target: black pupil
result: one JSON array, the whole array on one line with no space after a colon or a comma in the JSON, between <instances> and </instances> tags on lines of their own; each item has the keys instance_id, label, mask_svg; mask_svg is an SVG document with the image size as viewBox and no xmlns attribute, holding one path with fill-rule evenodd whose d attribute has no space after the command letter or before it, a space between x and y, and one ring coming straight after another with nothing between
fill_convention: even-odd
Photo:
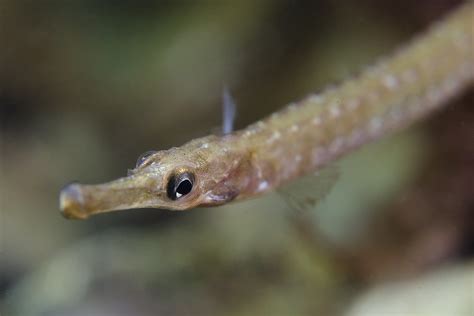
<instances>
[{"instance_id":1,"label":"black pupil","mask_svg":"<svg viewBox=\"0 0 474 316\"><path fill-rule=\"evenodd\" d=\"M176 189L176 193L178 193L182 195L185 195L189 193L192 189L192 183L190 180L186 179L183 179L179 184Z\"/></svg>"},{"instance_id":2,"label":"black pupil","mask_svg":"<svg viewBox=\"0 0 474 316\"><path fill-rule=\"evenodd\" d=\"M180 174L176 174L170 177L167 187L167 195L171 200L175 200L180 198L185 195L189 194L193 190L194 176L192 173L185 172Z\"/></svg>"}]
</instances>

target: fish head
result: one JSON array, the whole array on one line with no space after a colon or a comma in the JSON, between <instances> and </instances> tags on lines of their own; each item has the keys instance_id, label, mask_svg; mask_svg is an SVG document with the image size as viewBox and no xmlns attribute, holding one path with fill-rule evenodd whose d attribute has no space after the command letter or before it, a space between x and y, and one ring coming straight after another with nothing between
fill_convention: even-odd
<instances>
[{"instance_id":1,"label":"fish head","mask_svg":"<svg viewBox=\"0 0 474 316\"><path fill-rule=\"evenodd\" d=\"M196 140L177 148L153 152L148 152L140 156L134 169L129 171L128 176L106 183L94 185L87 185L76 183L71 183L62 189L60 195L60 207L63 214L68 218L83 219L95 214L118 210L138 208L157 208L173 210L186 210L201 206L211 206L223 204L236 198L247 180L243 175L245 169L242 164L246 160L228 145L228 141L223 141L218 137L213 136Z\"/></svg>"}]
</instances>

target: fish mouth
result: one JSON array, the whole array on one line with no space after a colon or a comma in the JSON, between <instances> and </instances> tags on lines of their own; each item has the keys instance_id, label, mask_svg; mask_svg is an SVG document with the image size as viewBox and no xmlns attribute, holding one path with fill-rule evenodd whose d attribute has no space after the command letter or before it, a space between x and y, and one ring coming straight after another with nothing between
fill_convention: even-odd
<instances>
[{"instance_id":1,"label":"fish mouth","mask_svg":"<svg viewBox=\"0 0 474 316\"><path fill-rule=\"evenodd\" d=\"M85 219L90 215L85 206L84 200L84 196L82 192L80 184L74 182L67 185L61 190L60 195L60 209L62 214L65 218L72 219Z\"/></svg>"},{"instance_id":2,"label":"fish mouth","mask_svg":"<svg viewBox=\"0 0 474 316\"><path fill-rule=\"evenodd\" d=\"M95 185L86 185L75 182L66 185L60 192L59 201L60 211L65 218L72 219L85 219L93 215L106 212L122 210L134 208L143 208L152 206L153 202L156 202L156 196L152 194L149 189L149 181L143 177L129 176L130 177L121 178L107 183Z\"/></svg>"}]
</instances>

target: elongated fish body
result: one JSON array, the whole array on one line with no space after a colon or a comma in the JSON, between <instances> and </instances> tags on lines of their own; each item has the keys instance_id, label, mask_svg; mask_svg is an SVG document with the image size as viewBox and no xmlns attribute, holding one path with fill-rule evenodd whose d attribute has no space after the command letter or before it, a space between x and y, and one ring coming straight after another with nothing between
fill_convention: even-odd
<instances>
[{"instance_id":1,"label":"elongated fish body","mask_svg":"<svg viewBox=\"0 0 474 316\"><path fill-rule=\"evenodd\" d=\"M361 74L344 82L339 86L327 89L320 94L311 95L243 129L221 137L210 136L194 140L180 147L157 152L141 159L129 176L108 183L97 185L70 184L61 191L60 206L65 216L72 218L85 218L92 214L121 209L148 207L184 210L203 205L212 206L259 195L321 168L325 165L363 145L373 141L392 131L398 130L430 114L472 84L474 77L474 6L472 2L467 2L453 13L389 57L364 70Z\"/></svg>"},{"instance_id":2,"label":"elongated fish body","mask_svg":"<svg viewBox=\"0 0 474 316\"><path fill-rule=\"evenodd\" d=\"M283 110L236 133L238 146L252 153L252 161L258 177L254 186L250 188L249 193L270 190L288 181L317 169L362 145L377 139L393 130L397 130L429 114L446 103L446 101L472 83L474 75L474 5L469 3L435 26L425 35L415 39L407 46L396 52L392 57L384 59L367 69L357 77L347 80L338 87L329 89L320 94L311 95L299 102L290 105Z\"/></svg>"}]
</instances>

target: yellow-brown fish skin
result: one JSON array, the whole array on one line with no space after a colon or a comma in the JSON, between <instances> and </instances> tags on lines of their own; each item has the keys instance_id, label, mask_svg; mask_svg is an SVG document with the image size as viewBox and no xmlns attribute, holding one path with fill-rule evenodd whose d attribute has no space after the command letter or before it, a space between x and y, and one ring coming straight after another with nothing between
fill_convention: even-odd
<instances>
[{"instance_id":1,"label":"yellow-brown fish skin","mask_svg":"<svg viewBox=\"0 0 474 316\"><path fill-rule=\"evenodd\" d=\"M96 185L80 185L74 182L62 189L60 196L60 207L64 216L68 218L84 219L93 214L128 208L135 208L156 207L177 210L183 210L192 208L202 205L219 205L230 201L238 197L241 192L251 192L253 180L253 173L248 154L235 149L236 136L228 135L223 137L210 136L192 141L180 147L157 152L146 159L126 177L102 184ZM177 201L170 199L167 195L167 186L172 176L184 172L193 173L195 180L192 191Z\"/></svg>"},{"instance_id":2,"label":"yellow-brown fish skin","mask_svg":"<svg viewBox=\"0 0 474 316\"><path fill-rule=\"evenodd\" d=\"M253 153L253 163L261 174L258 180L262 190L271 189L317 169L362 145L375 140L394 130L398 130L432 113L445 104L447 100L461 92L472 84L474 76L474 6L472 2L468 2L441 22L433 26L429 31L395 53L392 57L383 59L373 66L369 67L357 77L345 81L340 86L328 89L317 95L311 95L262 121L256 123L237 133L242 146L250 149Z\"/></svg>"},{"instance_id":3,"label":"yellow-brown fish skin","mask_svg":"<svg viewBox=\"0 0 474 316\"><path fill-rule=\"evenodd\" d=\"M82 185L74 183L67 186L60 192L60 207L65 217L83 219L93 214L115 210L146 207L185 210L200 206L211 206L220 205L236 199L254 197L274 189L303 175L313 172L339 157L392 131L398 130L432 113L452 97L458 94L471 85L474 77L474 32L473 27L474 3L467 2L429 30L393 55L368 68L358 76L343 82L340 86L328 89L317 95L312 95L244 129L222 137L210 136L191 141L180 147L158 152L148 157L133 170L129 176L108 183L97 185ZM178 198L170 198L168 190L171 179L178 174L192 174L192 191Z\"/></svg>"}]
</instances>

